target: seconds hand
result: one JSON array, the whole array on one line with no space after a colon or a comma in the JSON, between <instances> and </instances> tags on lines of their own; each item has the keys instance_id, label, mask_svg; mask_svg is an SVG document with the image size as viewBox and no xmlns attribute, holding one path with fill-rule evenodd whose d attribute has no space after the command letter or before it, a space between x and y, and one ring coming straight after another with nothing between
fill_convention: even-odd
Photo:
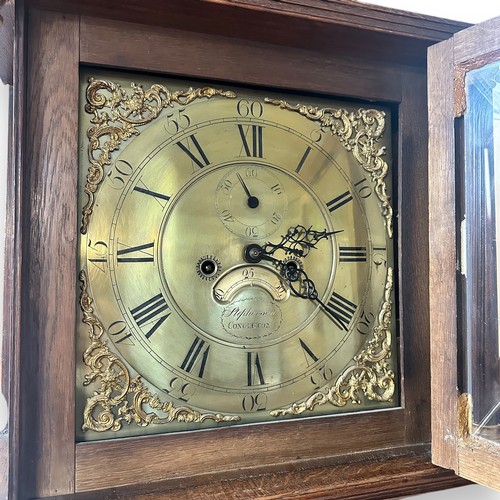
<instances>
[{"instance_id":1,"label":"seconds hand","mask_svg":"<svg viewBox=\"0 0 500 500\"><path fill-rule=\"evenodd\" d=\"M257 208L259 204L259 199L253 196L252 196L249 190L240 174L237 172L236 174L248 198L247 203L250 208Z\"/></svg>"}]
</instances>

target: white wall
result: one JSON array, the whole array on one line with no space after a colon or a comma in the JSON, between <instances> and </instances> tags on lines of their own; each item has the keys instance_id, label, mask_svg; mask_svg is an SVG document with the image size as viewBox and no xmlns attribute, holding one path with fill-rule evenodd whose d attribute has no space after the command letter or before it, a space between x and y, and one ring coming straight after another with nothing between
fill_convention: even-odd
<instances>
[{"instance_id":1,"label":"white wall","mask_svg":"<svg viewBox=\"0 0 500 500\"><path fill-rule=\"evenodd\" d=\"M362 3L366 3L380 5L386 7L415 12L474 24L500 15L500 2L497 0L434 0L357 0Z\"/></svg>"}]
</instances>

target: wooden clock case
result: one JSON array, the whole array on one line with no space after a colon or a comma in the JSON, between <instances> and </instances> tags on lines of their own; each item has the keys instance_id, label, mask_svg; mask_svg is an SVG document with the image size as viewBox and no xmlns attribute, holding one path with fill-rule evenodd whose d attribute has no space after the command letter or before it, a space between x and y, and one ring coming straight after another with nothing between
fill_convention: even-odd
<instances>
[{"instance_id":1,"label":"wooden clock case","mask_svg":"<svg viewBox=\"0 0 500 500\"><path fill-rule=\"evenodd\" d=\"M463 24L344 1L204 0L82 1L28 0L16 2L15 127L8 192L9 209L6 331L12 332L10 410L10 498L26 498L74 495L79 498L150 498L162 494L182 498L298 497L303 498L393 498L462 484L452 473L430 464L429 296L426 48L464 28ZM325 418L229 428L208 431L84 443L75 443L75 308L77 284L76 250L78 223L77 198L79 66L83 65L185 76L216 81L324 94L388 104L394 109L393 163L396 175L393 202L397 215L398 295L397 314L400 351L401 403L397 409Z\"/></svg>"}]
</instances>

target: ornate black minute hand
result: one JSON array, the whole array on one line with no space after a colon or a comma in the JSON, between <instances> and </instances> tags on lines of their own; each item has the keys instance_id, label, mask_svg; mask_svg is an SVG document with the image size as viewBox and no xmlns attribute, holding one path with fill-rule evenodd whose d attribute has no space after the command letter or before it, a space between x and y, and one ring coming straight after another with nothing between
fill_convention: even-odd
<instances>
[{"instance_id":1,"label":"ornate black minute hand","mask_svg":"<svg viewBox=\"0 0 500 500\"><path fill-rule=\"evenodd\" d=\"M291 259L279 260L272 255L279 250L283 250L286 254L301 258L307 256L312 248L316 248L317 242L343 231L339 230L330 232L326 230L320 231L315 230L311 227L307 228L301 224L290 228L278 244L267 243L262 246L255 244L251 244L246 247L244 253L245 260L250 263L257 263L263 260L269 261L275 265L288 284L293 295L300 298L316 301L325 308L325 306L318 297L318 292L314 283L308 276L306 272L299 266L295 260Z\"/></svg>"},{"instance_id":2,"label":"ornate black minute hand","mask_svg":"<svg viewBox=\"0 0 500 500\"><path fill-rule=\"evenodd\" d=\"M316 248L317 243L320 241L343 231L344 230L340 230L328 232L327 230L319 231L312 229L312 227L307 228L302 225L298 225L289 228L287 232L278 244L266 243L263 247L263 252L267 255L271 255L278 250L282 249L285 253L293 255L297 257L306 257L312 248Z\"/></svg>"},{"instance_id":3,"label":"ornate black minute hand","mask_svg":"<svg viewBox=\"0 0 500 500\"><path fill-rule=\"evenodd\" d=\"M340 230L328 232L327 230L319 231L312 229L312 227L307 228L302 225L298 225L289 228L286 234L281 237L281 241L276 244L268 242L262 246L257 244L251 244L246 247L244 253L245 260L250 263L257 263L264 259L279 264L283 264L283 262L271 256L278 250L283 250L286 254L301 258L307 256L311 249L315 248L318 242L344 230Z\"/></svg>"}]
</instances>

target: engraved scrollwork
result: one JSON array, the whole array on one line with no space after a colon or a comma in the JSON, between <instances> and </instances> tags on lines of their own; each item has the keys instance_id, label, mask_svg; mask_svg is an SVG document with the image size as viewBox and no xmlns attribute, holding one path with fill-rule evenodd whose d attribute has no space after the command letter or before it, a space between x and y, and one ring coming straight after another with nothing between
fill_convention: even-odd
<instances>
[{"instance_id":1,"label":"engraved scrollwork","mask_svg":"<svg viewBox=\"0 0 500 500\"><path fill-rule=\"evenodd\" d=\"M235 98L234 92L220 90L208 87L173 92L160 84L153 84L148 90L144 90L142 86L134 83L130 84L132 91L130 96L119 84L105 80L97 80L91 77L87 89L85 111L93 116L91 120L92 125L87 129L89 166L84 191L88 198L86 205L82 208L82 222L80 230L82 234L86 233L90 217L92 213L94 204L94 196L105 175L105 166L111 164L111 153L119 148L122 142L140 133L138 127L143 126L157 118L165 107L172 107L174 103L184 106L197 99L218 96L229 98Z\"/></svg>"},{"instance_id":2,"label":"engraved scrollwork","mask_svg":"<svg viewBox=\"0 0 500 500\"><path fill-rule=\"evenodd\" d=\"M340 375L332 386L313 394L304 401L295 403L288 408L271 411L271 416L298 415L313 409L317 406L329 403L338 407L343 407L349 402L360 405L360 397L362 393L368 400L386 402L392 401L395 389L394 373L389 364L392 354L391 346L392 340L391 328L392 314L392 302L391 297L393 286L393 269L388 267L386 280L384 300L379 313L377 323L373 330L372 337L364 349L353 359L354 364L346 368Z\"/></svg>"},{"instance_id":3,"label":"engraved scrollwork","mask_svg":"<svg viewBox=\"0 0 500 500\"><path fill-rule=\"evenodd\" d=\"M88 291L88 285L86 273L82 270L79 275L81 286L80 304L83 315L83 322L89 327L88 332L91 343L84 352L83 359L90 372L84 376L83 385L100 384L99 388L87 400L83 414L84 420L82 427L83 431L90 430L101 432L109 430L118 431L124 423L129 424L133 422L140 426L169 423L174 421L199 423L209 420L220 422L237 421L241 418L237 416L208 413L204 414L185 406L177 407L170 401L162 402L157 395L153 395L145 386L140 377L131 378L128 370L124 363L109 349L106 342L101 338L105 330L101 322L94 312L92 305L92 299ZM146 411L145 405L154 411Z\"/></svg>"},{"instance_id":4,"label":"engraved scrollwork","mask_svg":"<svg viewBox=\"0 0 500 500\"><path fill-rule=\"evenodd\" d=\"M385 219L386 230L389 237L393 237L393 212L385 180L388 170L388 164L381 158L385 153L385 147L377 147L378 142L382 136L385 128L385 112L373 109L360 109L354 112L349 112L345 109L323 108L300 104L292 105L283 100L265 98L265 102L300 114L313 121L320 123L322 130L329 130L331 134L337 136L346 149L350 151L366 172L370 174L376 194L380 202L382 215Z\"/></svg>"}]
</instances>

